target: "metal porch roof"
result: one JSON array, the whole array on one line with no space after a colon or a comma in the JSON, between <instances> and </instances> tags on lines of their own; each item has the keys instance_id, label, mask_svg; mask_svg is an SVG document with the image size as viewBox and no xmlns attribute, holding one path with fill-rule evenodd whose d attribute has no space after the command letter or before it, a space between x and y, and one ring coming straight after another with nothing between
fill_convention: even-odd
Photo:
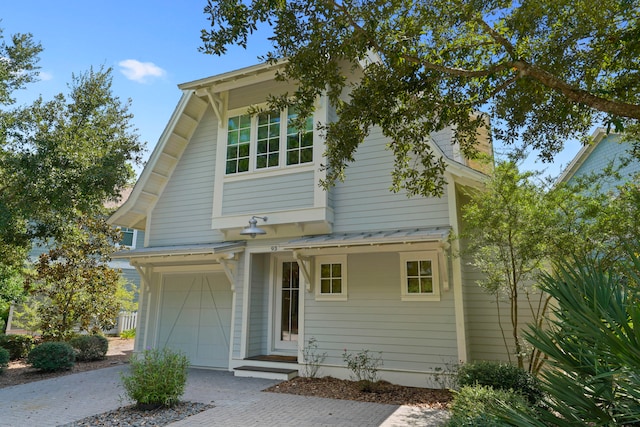
<instances>
[{"instance_id":1,"label":"metal porch roof","mask_svg":"<svg viewBox=\"0 0 640 427\"><path fill-rule=\"evenodd\" d=\"M420 228L353 233L337 233L299 238L282 245L286 249L295 249L329 247L340 247L364 245L386 244L412 242L426 242L443 241L448 238L452 227L433 227L431 228Z\"/></svg>"},{"instance_id":2,"label":"metal porch roof","mask_svg":"<svg viewBox=\"0 0 640 427\"><path fill-rule=\"evenodd\" d=\"M124 258L122 259L149 257L163 257L177 255L183 256L186 255L199 255L216 254L232 252L236 249L243 250L247 243L243 241L222 242L207 244L173 246L155 247L151 247L129 250L120 251L113 254L112 258Z\"/></svg>"}]
</instances>

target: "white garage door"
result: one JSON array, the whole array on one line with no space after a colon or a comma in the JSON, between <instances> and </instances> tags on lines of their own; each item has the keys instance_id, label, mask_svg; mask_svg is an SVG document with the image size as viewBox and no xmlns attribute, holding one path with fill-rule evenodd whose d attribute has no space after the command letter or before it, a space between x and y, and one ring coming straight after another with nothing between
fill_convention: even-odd
<instances>
[{"instance_id":1,"label":"white garage door","mask_svg":"<svg viewBox=\"0 0 640 427\"><path fill-rule=\"evenodd\" d=\"M189 358L191 365L220 368L229 368L229 343L231 319L232 295L229 283L225 275L221 273L201 273L197 274L168 274L164 276L160 317L159 346L182 350Z\"/></svg>"}]
</instances>

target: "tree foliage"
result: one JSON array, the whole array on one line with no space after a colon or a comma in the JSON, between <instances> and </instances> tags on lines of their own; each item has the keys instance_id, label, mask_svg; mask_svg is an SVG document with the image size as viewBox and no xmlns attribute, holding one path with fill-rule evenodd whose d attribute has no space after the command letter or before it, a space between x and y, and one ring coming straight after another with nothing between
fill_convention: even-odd
<instances>
[{"instance_id":1,"label":"tree foliage","mask_svg":"<svg viewBox=\"0 0 640 427\"><path fill-rule=\"evenodd\" d=\"M395 185L404 185L412 194L441 194L444 183L442 159L427 145L426 134L454 125L456 138L466 156L473 157L480 127L485 125L484 116L491 117L493 139L537 148L548 161L572 137L585 137L594 124L607 124L639 133L640 103L640 3L636 0L550 0L515 2L506 0L348 1L306 0L272 1L208 0L204 11L212 27L202 30L202 52L223 56L231 43L246 47L249 36L265 23L273 28L272 49L263 57L272 63L285 58L283 77L300 83L295 93L271 99L274 105L295 101L304 115L310 112L315 98L325 92L338 109L339 120L326 126L328 185L343 177L345 169L371 127L377 124L392 141L390 148L396 157ZM363 79L353 84L345 78L349 66L356 68L357 59L365 64ZM339 97L347 84L351 95L346 101Z\"/></svg>"},{"instance_id":2,"label":"tree foliage","mask_svg":"<svg viewBox=\"0 0 640 427\"><path fill-rule=\"evenodd\" d=\"M123 284L119 271L107 266L111 254L115 249L114 244L119 238L119 232L115 230L102 219L84 217L75 221L65 237L56 241L55 247L47 253L41 255L35 266L36 272L29 286L30 293L39 300L38 315L43 336L48 339L68 339L74 332L74 328L89 332L96 332L113 327L120 309L120 302L117 296Z\"/></svg>"},{"instance_id":3,"label":"tree foliage","mask_svg":"<svg viewBox=\"0 0 640 427\"><path fill-rule=\"evenodd\" d=\"M531 312L531 317L536 324L542 324L548 304L548 297L541 293L531 292L531 283L541 271L555 248L550 242L557 225L554 221L554 207L550 205L543 189L532 181L534 173L528 172L520 173L515 163L508 161L497 164L491 178L487 183L485 191L472 194L469 202L464 205L462 214L465 226L461 237L466 238L466 251L470 256L473 264L485 277L478 284L495 297L498 311L502 302L508 302L510 324L508 341L499 315L500 326L510 362L513 352L519 368L527 368L532 372L537 372L541 361L539 352L528 352L522 335L521 305L525 300Z\"/></svg>"},{"instance_id":4,"label":"tree foliage","mask_svg":"<svg viewBox=\"0 0 640 427\"><path fill-rule=\"evenodd\" d=\"M72 231L76 218L104 214L104 202L119 198L120 191L135 177L131 164L139 161L143 146L130 123L132 116L128 111L129 102L122 103L112 92L111 68L101 68L72 76L68 94L59 94L47 101L40 97L30 105L15 106L15 91L25 88L37 78L39 54L43 47L33 42L31 34L13 35L7 43L0 32L0 302L20 300L22 292L21 283L27 254L35 238L44 241L62 238Z\"/></svg>"}]
</instances>

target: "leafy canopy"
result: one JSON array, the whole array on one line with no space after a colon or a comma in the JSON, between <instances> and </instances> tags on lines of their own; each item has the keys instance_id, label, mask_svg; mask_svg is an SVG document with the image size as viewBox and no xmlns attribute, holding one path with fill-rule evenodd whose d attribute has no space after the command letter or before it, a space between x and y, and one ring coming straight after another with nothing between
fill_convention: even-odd
<instances>
[{"instance_id":1,"label":"leafy canopy","mask_svg":"<svg viewBox=\"0 0 640 427\"><path fill-rule=\"evenodd\" d=\"M640 3L636 0L546 0L517 2L505 0L431 0L427 1L389 0L286 0L208 0L205 12L212 28L202 30L202 52L223 56L231 43L246 47L249 36L265 23L273 28L272 48L263 58L272 62L287 58L282 77L299 82L300 88L285 98L272 99L272 103L296 101L304 114L311 112L314 98L325 92L338 108L339 120L326 126L328 185L343 177L345 168L371 127L377 124L392 141L390 148L396 156L395 186L404 185L412 194L435 195L442 194L444 162L432 152L424 136L453 124L456 138L466 156L473 157L478 137L478 128L485 125L484 117L491 117L493 138L511 144L519 141L540 150L542 158L550 160L570 137L585 137L594 124L610 123L637 135L640 110ZM345 73L358 59L367 64L362 79L352 85ZM348 84L351 96L346 100L339 97Z\"/></svg>"},{"instance_id":2,"label":"leafy canopy","mask_svg":"<svg viewBox=\"0 0 640 427\"><path fill-rule=\"evenodd\" d=\"M15 107L15 92L25 88L37 79L39 54L42 50L41 44L34 43L31 34L15 34L6 42L0 29L0 304L20 299L22 292L21 280L28 252L34 239L46 242L52 239L60 239L68 234L77 218L104 214L104 202L118 198L121 190L134 179L131 163L139 162L144 147L131 124L132 115L128 111L130 101L124 103L112 94L111 68L101 68L72 76L68 94L59 94L49 101L39 98L30 105Z\"/></svg>"}]
</instances>

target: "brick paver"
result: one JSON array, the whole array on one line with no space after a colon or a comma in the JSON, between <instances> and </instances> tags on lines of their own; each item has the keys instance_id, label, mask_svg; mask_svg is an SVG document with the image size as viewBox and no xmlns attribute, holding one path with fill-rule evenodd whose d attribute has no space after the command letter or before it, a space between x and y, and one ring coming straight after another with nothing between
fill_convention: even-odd
<instances>
[{"instance_id":1,"label":"brick paver","mask_svg":"<svg viewBox=\"0 0 640 427\"><path fill-rule=\"evenodd\" d=\"M183 400L211 403L216 407L173 424L172 427L196 426L328 426L346 427L377 426L383 425L387 427L436 425L442 421L442 412L414 409L389 405L260 392L278 381L235 377L230 372L196 369L191 369ZM119 375L127 366L109 368L74 374L42 381L0 389L0 426L22 427L41 426L55 426L114 409L129 404L121 399L124 394Z\"/></svg>"}]
</instances>

